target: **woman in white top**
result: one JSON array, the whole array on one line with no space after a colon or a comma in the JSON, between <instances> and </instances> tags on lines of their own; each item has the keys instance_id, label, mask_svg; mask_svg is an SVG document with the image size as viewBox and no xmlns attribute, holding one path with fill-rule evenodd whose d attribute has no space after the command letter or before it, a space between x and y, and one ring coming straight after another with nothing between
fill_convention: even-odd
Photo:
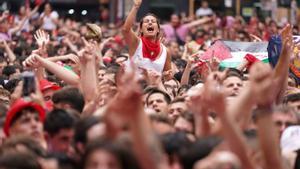
<instances>
[{"instance_id":1,"label":"woman in white top","mask_svg":"<svg viewBox=\"0 0 300 169\"><path fill-rule=\"evenodd\" d=\"M140 68L149 70L153 70L160 73L167 72L170 74L171 70L171 58L170 54L165 46L161 43L159 39L160 29L160 25L158 20L156 16L152 14L148 14L142 18L140 23L139 32L140 36L133 32L132 27L136 19L136 15L141 4L143 0L134 0L134 5L131 10L126 20L122 31L126 41L129 47L129 51L130 59Z\"/></svg>"},{"instance_id":2,"label":"woman in white top","mask_svg":"<svg viewBox=\"0 0 300 169\"><path fill-rule=\"evenodd\" d=\"M43 13L40 15L40 19L42 23L42 29L49 31L52 31L56 29L57 27L59 16L57 12L56 11L52 11L52 7L51 7L50 3L46 3L48 4L45 4L45 8Z\"/></svg>"}]
</instances>

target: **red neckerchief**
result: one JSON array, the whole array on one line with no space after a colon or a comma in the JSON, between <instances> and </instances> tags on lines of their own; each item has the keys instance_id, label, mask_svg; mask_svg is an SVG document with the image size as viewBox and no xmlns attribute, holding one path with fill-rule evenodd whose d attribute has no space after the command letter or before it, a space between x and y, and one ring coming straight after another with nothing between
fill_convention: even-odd
<instances>
[{"instance_id":1,"label":"red neckerchief","mask_svg":"<svg viewBox=\"0 0 300 169\"><path fill-rule=\"evenodd\" d=\"M148 39L144 37L141 37L143 47L142 45L142 47L143 57L146 58L151 59L149 60L154 61L158 56L160 52L160 42L157 40L156 42L152 42Z\"/></svg>"}]
</instances>

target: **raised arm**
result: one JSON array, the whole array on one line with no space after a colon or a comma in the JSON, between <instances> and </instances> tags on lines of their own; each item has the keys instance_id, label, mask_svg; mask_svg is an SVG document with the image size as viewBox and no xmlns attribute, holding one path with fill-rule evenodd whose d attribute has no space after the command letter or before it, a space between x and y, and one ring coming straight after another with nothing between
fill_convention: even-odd
<instances>
[{"instance_id":1,"label":"raised arm","mask_svg":"<svg viewBox=\"0 0 300 169\"><path fill-rule=\"evenodd\" d=\"M232 100L233 104L230 104L227 109L228 113L233 117L235 121L237 121L242 129L246 128L251 117L251 115L253 108L255 105L255 97L253 97L253 94L251 88L252 87L251 84L250 85L245 87L238 97L234 98L234 100Z\"/></svg>"},{"instance_id":2,"label":"raised arm","mask_svg":"<svg viewBox=\"0 0 300 169\"><path fill-rule=\"evenodd\" d=\"M3 12L0 18L0 22L1 22L9 17L9 11L7 10Z\"/></svg>"},{"instance_id":3,"label":"raised arm","mask_svg":"<svg viewBox=\"0 0 300 169\"><path fill-rule=\"evenodd\" d=\"M279 142L279 136L275 130L275 126L273 122L271 117L272 109L271 110L272 104L275 102L276 96L273 89L277 87L273 82L273 76L272 78L273 73L270 67L260 63L257 63L250 71L250 79L251 83L255 86L253 93L255 95L257 107L257 119L258 133L260 145L266 169L283 169L283 165L280 153Z\"/></svg>"},{"instance_id":4,"label":"raised arm","mask_svg":"<svg viewBox=\"0 0 300 169\"><path fill-rule=\"evenodd\" d=\"M81 76L80 80L82 89L86 102L90 102L90 101L94 100L97 95L98 91L97 90L97 85L98 81L96 67L96 57L95 52L93 52L95 49L97 44L96 41L93 45L93 43L88 44L87 43L85 48L83 51L79 52L79 55L81 63Z\"/></svg>"},{"instance_id":5,"label":"raised arm","mask_svg":"<svg viewBox=\"0 0 300 169\"><path fill-rule=\"evenodd\" d=\"M265 159L266 167L266 169L284 169L281 155L280 150L279 141L279 137L275 128L274 122L272 120L272 110L269 106L269 108L262 107L258 107L257 109L258 115L257 119L258 133L260 145L262 151L263 159Z\"/></svg>"},{"instance_id":6,"label":"raised arm","mask_svg":"<svg viewBox=\"0 0 300 169\"><path fill-rule=\"evenodd\" d=\"M67 36L65 36L63 40L64 44L65 42L66 44L70 49L72 52L76 53L80 52L79 51L76 45L73 44Z\"/></svg>"},{"instance_id":7,"label":"raised arm","mask_svg":"<svg viewBox=\"0 0 300 169\"><path fill-rule=\"evenodd\" d=\"M75 63L79 63L79 59L77 55L71 53L69 54L59 56L55 56L47 58L47 60L54 62L63 61L70 60L74 62Z\"/></svg>"},{"instance_id":8,"label":"raised arm","mask_svg":"<svg viewBox=\"0 0 300 169\"><path fill-rule=\"evenodd\" d=\"M42 56L43 58L47 58L48 56L47 50L47 46L50 40L50 35L41 30L37 30L35 34L34 33L34 37L38 46L38 49L32 51L32 54L36 54ZM38 79L39 80L44 79L46 75L45 68L41 66L37 66L34 62L28 63L28 60L31 60L30 56L23 64L25 64L25 66L30 66L28 67L34 68L34 70Z\"/></svg>"},{"instance_id":9,"label":"raised arm","mask_svg":"<svg viewBox=\"0 0 300 169\"><path fill-rule=\"evenodd\" d=\"M119 84L119 92L115 98L108 104L108 109L111 113L115 112L118 117L113 118L115 119L119 119L118 124L123 123L129 125L130 131L132 137L133 145L134 152L139 163L142 169L159 169L166 168L167 164L163 156L162 151L159 145L153 132L150 127L150 123L143 109L142 99L142 95L141 91L135 71L130 72L126 72L122 77Z\"/></svg>"},{"instance_id":10,"label":"raised arm","mask_svg":"<svg viewBox=\"0 0 300 169\"><path fill-rule=\"evenodd\" d=\"M202 88L198 90L196 95L191 97L189 101L187 101L187 106L188 104L189 110L193 113L195 120L195 135L200 138L202 137L209 136L211 133L211 127L208 118L209 118L208 113L209 112L208 107L204 104L202 104L203 100L203 95L202 97L203 89L204 88Z\"/></svg>"},{"instance_id":11,"label":"raised arm","mask_svg":"<svg viewBox=\"0 0 300 169\"><path fill-rule=\"evenodd\" d=\"M192 67L193 57L188 57L187 55L187 63L182 76L181 80L180 84L181 82L181 85L185 85L189 84L189 80L191 71L192 71Z\"/></svg>"},{"instance_id":12,"label":"raised arm","mask_svg":"<svg viewBox=\"0 0 300 169\"><path fill-rule=\"evenodd\" d=\"M10 65L11 64L13 64L16 59L16 56L11 49L5 40L4 40L0 42L1 43L3 44L3 48L4 48L6 53L7 53Z\"/></svg>"},{"instance_id":13,"label":"raised arm","mask_svg":"<svg viewBox=\"0 0 300 169\"><path fill-rule=\"evenodd\" d=\"M134 0L134 4L132 8L127 17L122 29L123 36L125 37L125 40L129 47L129 53L130 57L133 56L135 51L138 46L139 40L138 36L133 32L132 28L136 21L136 16L140 6L142 2L142 0Z\"/></svg>"},{"instance_id":14,"label":"raised arm","mask_svg":"<svg viewBox=\"0 0 300 169\"><path fill-rule=\"evenodd\" d=\"M277 95L277 102L279 102L285 90L286 86L287 83L281 83L283 82L287 82L290 59L292 54L293 47L292 38L292 30L291 25L287 25L282 31L281 35L283 43L282 42L283 45L281 53L277 64L275 68L274 83L278 84L278 88L274 88L275 91L274 91Z\"/></svg>"},{"instance_id":15,"label":"raised arm","mask_svg":"<svg viewBox=\"0 0 300 169\"><path fill-rule=\"evenodd\" d=\"M37 7L36 5L32 11L30 11L29 15L29 19L30 18L35 14L38 12L40 5L37 5Z\"/></svg>"},{"instance_id":16,"label":"raised arm","mask_svg":"<svg viewBox=\"0 0 300 169\"><path fill-rule=\"evenodd\" d=\"M11 32L11 34L13 34L21 30L24 25L26 21L27 20L31 18L38 10L40 6L38 6L40 5L36 6L31 12L29 8L29 12L27 14L21 21L18 25L10 30Z\"/></svg>"},{"instance_id":17,"label":"raised arm","mask_svg":"<svg viewBox=\"0 0 300 169\"><path fill-rule=\"evenodd\" d=\"M40 56L36 54L32 54L29 58L27 58L23 64L26 66L28 66L37 65L34 67L43 67L49 71L54 74L59 78L67 83L67 84L75 86L79 86L79 76L75 74L75 73L71 71L66 69L63 67Z\"/></svg>"},{"instance_id":18,"label":"raised arm","mask_svg":"<svg viewBox=\"0 0 300 169\"><path fill-rule=\"evenodd\" d=\"M77 38L81 38L79 37L81 36L79 32L75 31L72 30L66 27L64 28L63 29L62 27L61 32L71 36L73 36Z\"/></svg>"},{"instance_id":19,"label":"raised arm","mask_svg":"<svg viewBox=\"0 0 300 169\"><path fill-rule=\"evenodd\" d=\"M186 24L186 25L190 30L190 28L198 26L206 23L212 20L210 19L212 18L202 18L197 20L196 20Z\"/></svg>"},{"instance_id":20,"label":"raised arm","mask_svg":"<svg viewBox=\"0 0 300 169\"><path fill-rule=\"evenodd\" d=\"M211 73L208 77L206 82L204 86L203 100L203 104L205 104L209 105L209 108L215 111L220 119L222 123L223 127L222 126L223 135L227 142L231 151L235 153L240 159L244 169L255 169L254 165L251 161L248 155L248 150L245 139L243 136L241 131L238 125L235 124L233 119L227 111L226 109L226 105L225 96L222 90L221 84L219 79L222 79L220 74L218 73Z\"/></svg>"},{"instance_id":21,"label":"raised arm","mask_svg":"<svg viewBox=\"0 0 300 169\"><path fill-rule=\"evenodd\" d=\"M16 33L21 30L24 25L26 21L26 19L27 21L29 17L27 16L25 16L18 25L9 30L12 35Z\"/></svg>"},{"instance_id":22,"label":"raised arm","mask_svg":"<svg viewBox=\"0 0 300 169\"><path fill-rule=\"evenodd\" d=\"M167 56L163 71L164 75L164 78L167 79L171 79L173 76L172 64L171 55L168 49L167 51Z\"/></svg>"}]
</instances>

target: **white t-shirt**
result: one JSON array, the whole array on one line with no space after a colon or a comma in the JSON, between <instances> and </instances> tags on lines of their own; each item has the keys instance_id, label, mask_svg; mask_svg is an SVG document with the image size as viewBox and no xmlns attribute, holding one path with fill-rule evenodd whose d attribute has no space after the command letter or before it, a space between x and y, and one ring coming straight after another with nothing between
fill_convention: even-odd
<instances>
[{"instance_id":1,"label":"white t-shirt","mask_svg":"<svg viewBox=\"0 0 300 169\"><path fill-rule=\"evenodd\" d=\"M211 8L199 8L196 12L196 16L199 17L211 15L213 14L213 12Z\"/></svg>"},{"instance_id":2,"label":"white t-shirt","mask_svg":"<svg viewBox=\"0 0 300 169\"><path fill-rule=\"evenodd\" d=\"M56 11L52 11L50 15L48 16L44 16L45 14L43 13L42 12L41 17L43 17L44 15L43 22L42 28L45 30L51 30L49 31L56 29L56 25L57 26L53 21L53 20L58 19L59 16L57 12Z\"/></svg>"},{"instance_id":3,"label":"white t-shirt","mask_svg":"<svg viewBox=\"0 0 300 169\"><path fill-rule=\"evenodd\" d=\"M157 72L161 74L162 74L165 64L167 57L167 50L166 48L162 43L161 46L162 51L160 57L153 61L149 60L151 59L145 58L143 57L142 46L142 40L139 40L139 44L134 54L131 59L135 64L138 68L139 68L156 71ZM125 64L128 66L130 66L130 60L128 60Z\"/></svg>"}]
</instances>

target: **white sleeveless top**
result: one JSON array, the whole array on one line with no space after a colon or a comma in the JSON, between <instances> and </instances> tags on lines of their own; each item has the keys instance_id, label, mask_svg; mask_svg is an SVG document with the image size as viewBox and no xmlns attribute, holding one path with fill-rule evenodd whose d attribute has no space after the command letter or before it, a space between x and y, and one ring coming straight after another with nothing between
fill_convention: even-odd
<instances>
[{"instance_id":1,"label":"white sleeveless top","mask_svg":"<svg viewBox=\"0 0 300 169\"><path fill-rule=\"evenodd\" d=\"M146 58L143 57L142 46L142 40L139 40L139 43L137 48L134 54L131 58L131 59L138 68L141 68L149 70L153 70L157 72L162 73L164 68L167 57L167 50L166 48L162 43L161 46L162 51L160 56L156 60L152 61L150 59ZM130 65L130 61L128 60L126 64L126 65Z\"/></svg>"}]
</instances>

